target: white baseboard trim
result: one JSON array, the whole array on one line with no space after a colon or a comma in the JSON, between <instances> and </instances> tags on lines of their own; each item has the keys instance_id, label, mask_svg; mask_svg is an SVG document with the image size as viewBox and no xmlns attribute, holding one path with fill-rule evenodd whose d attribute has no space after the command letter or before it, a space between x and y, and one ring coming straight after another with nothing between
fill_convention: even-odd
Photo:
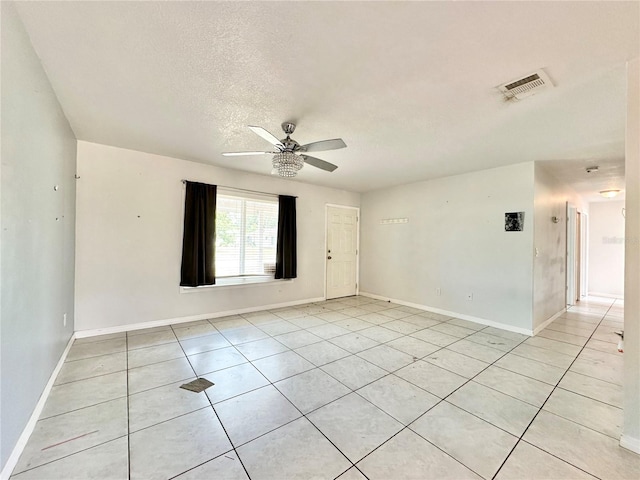
<instances>
[{"instance_id":1,"label":"white baseboard trim","mask_svg":"<svg viewBox=\"0 0 640 480\"><path fill-rule=\"evenodd\" d=\"M190 322L234 315L278 308L282 308L317 302L325 300L324 296L275 304L273 304L225 311L212 313L201 314L183 317L172 318L146 322L94 329L83 330L75 332L75 338L84 338L108 334L124 332L156 327Z\"/></svg>"},{"instance_id":2,"label":"white baseboard trim","mask_svg":"<svg viewBox=\"0 0 640 480\"><path fill-rule=\"evenodd\" d=\"M560 317L561 315L567 311L566 307L561 310L547 319L542 324L538 326L534 329L533 333L534 337L536 335L550 324L556 319Z\"/></svg>"},{"instance_id":3,"label":"white baseboard trim","mask_svg":"<svg viewBox=\"0 0 640 480\"><path fill-rule=\"evenodd\" d=\"M532 336L533 332L532 330L508 325L482 318L432 307L428 306L382 296L366 292L360 292L359 295L399 304L431 312L458 318L466 320L483 325L489 326L516 333Z\"/></svg>"},{"instance_id":4,"label":"white baseboard trim","mask_svg":"<svg viewBox=\"0 0 640 480\"><path fill-rule=\"evenodd\" d=\"M620 446L631 451L635 453L640 454L640 439L627 436L623 434L620 439Z\"/></svg>"},{"instance_id":5,"label":"white baseboard trim","mask_svg":"<svg viewBox=\"0 0 640 480\"><path fill-rule=\"evenodd\" d=\"M12 473L30 437L41 414L47 399L59 372L63 365L70 349L75 339L75 332L69 340L40 397L29 419L0 474L0 480L8 480Z\"/></svg>"},{"instance_id":6,"label":"white baseboard trim","mask_svg":"<svg viewBox=\"0 0 640 480\"><path fill-rule=\"evenodd\" d=\"M587 296L592 296L608 298L619 299L624 299L624 295L619 295L607 293L589 291Z\"/></svg>"}]
</instances>

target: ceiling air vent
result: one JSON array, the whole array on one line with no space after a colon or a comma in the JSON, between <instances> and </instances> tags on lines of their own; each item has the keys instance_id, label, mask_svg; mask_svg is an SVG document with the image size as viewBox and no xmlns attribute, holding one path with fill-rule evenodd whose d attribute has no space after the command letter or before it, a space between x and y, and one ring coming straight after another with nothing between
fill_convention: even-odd
<instances>
[{"instance_id":1,"label":"ceiling air vent","mask_svg":"<svg viewBox=\"0 0 640 480\"><path fill-rule=\"evenodd\" d=\"M507 100L519 100L535 94L542 90L553 87L553 85L551 81L544 71L541 69L524 77L499 86L498 88L504 95Z\"/></svg>"}]
</instances>

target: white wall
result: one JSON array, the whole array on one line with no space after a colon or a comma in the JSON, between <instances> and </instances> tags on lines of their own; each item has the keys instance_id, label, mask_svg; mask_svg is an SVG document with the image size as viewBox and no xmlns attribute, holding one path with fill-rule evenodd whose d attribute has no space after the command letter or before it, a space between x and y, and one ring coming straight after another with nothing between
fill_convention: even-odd
<instances>
[{"instance_id":1,"label":"white wall","mask_svg":"<svg viewBox=\"0 0 640 480\"><path fill-rule=\"evenodd\" d=\"M625 231L622 210L625 205L625 201L616 201L609 200L600 202L593 202L589 204L589 239L588 258L589 266L588 279L589 293L593 295L602 295L620 297L624 296L624 243Z\"/></svg>"},{"instance_id":2,"label":"white wall","mask_svg":"<svg viewBox=\"0 0 640 480\"><path fill-rule=\"evenodd\" d=\"M532 325L533 239L533 206L534 164L531 162L406 185L365 193L362 198L361 251L361 291L389 298L470 316L530 332ZM524 232L504 232L504 213L525 211ZM409 223L382 225L380 219L407 217ZM468 292L473 294L472 302L465 299ZM436 295L436 288L441 288L441 296Z\"/></svg>"},{"instance_id":3,"label":"white wall","mask_svg":"<svg viewBox=\"0 0 640 480\"><path fill-rule=\"evenodd\" d=\"M567 224L566 203L568 202L577 207L579 211L586 213L587 209L582 198L569 187L561 183L545 169L542 162L535 162L534 205L534 268L533 291L533 325L535 329L566 307L566 254ZM554 216L560 218L558 223L551 222Z\"/></svg>"},{"instance_id":4,"label":"white wall","mask_svg":"<svg viewBox=\"0 0 640 480\"><path fill-rule=\"evenodd\" d=\"M76 301L76 329L80 331L180 318L322 297L324 293L325 231L325 203L359 206L360 194L206 165L193 162L80 141L78 145L78 170L79 174L77 202ZM298 233L298 277L295 281L236 288L216 288L194 293L180 293L179 288L184 202L183 179L279 194L297 195Z\"/></svg>"},{"instance_id":5,"label":"white wall","mask_svg":"<svg viewBox=\"0 0 640 480\"><path fill-rule=\"evenodd\" d=\"M2 44L1 143L2 168L1 191L1 354L0 465L4 468L48 381L74 329L73 303L76 140L12 3L2 1L1 10ZM67 313L67 326L63 327L63 313Z\"/></svg>"},{"instance_id":6,"label":"white wall","mask_svg":"<svg viewBox=\"0 0 640 480\"><path fill-rule=\"evenodd\" d=\"M621 444L640 454L640 57L627 64L627 109L625 150L626 202L625 233L626 237L625 252L625 298L624 321L625 342L624 361L624 398L623 403L624 417Z\"/></svg>"}]
</instances>

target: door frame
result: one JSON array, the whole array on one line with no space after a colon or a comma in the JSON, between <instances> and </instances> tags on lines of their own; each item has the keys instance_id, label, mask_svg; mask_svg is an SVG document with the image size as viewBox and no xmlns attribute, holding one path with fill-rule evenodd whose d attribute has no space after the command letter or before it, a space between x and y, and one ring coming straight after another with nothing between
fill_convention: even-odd
<instances>
[{"instance_id":1,"label":"door frame","mask_svg":"<svg viewBox=\"0 0 640 480\"><path fill-rule=\"evenodd\" d=\"M576 280L575 276L576 272L575 265L576 258L577 214L577 207L569 202L567 202L566 207L567 222L566 241L566 297L565 302L567 306L576 305Z\"/></svg>"},{"instance_id":2,"label":"door frame","mask_svg":"<svg viewBox=\"0 0 640 480\"><path fill-rule=\"evenodd\" d=\"M581 208L568 201L566 204L566 216L567 220L566 229L566 297L565 303L569 306L575 305L587 296L588 288L588 245L589 241L588 228L589 217Z\"/></svg>"},{"instance_id":3,"label":"door frame","mask_svg":"<svg viewBox=\"0 0 640 480\"><path fill-rule=\"evenodd\" d=\"M328 258L327 260L328 251L328 211L330 207L341 208L355 210L357 219L356 224L356 276L355 280L356 284L356 295L359 295L360 284L359 280L360 254L360 207L357 207L346 205L327 203L325 206L325 217L324 240L324 249L323 253L324 257L324 299L327 300Z\"/></svg>"}]
</instances>

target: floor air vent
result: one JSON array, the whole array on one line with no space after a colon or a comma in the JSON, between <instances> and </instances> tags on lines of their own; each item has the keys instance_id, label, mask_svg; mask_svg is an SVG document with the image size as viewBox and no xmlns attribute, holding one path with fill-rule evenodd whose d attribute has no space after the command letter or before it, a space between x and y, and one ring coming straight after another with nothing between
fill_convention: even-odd
<instances>
[{"instance_id":1,"label":"floor air vent","mask_svg":"<svg viewBox=\"0 0 640 480\"><path fill-rule=\"evenodd\" d=\"M539 70L522 78L500 85L498 88L504 95L507 100L519 100L535 94L542 90L553 87L552 82L543 70Z\"/></svg>"}]
</instances>

